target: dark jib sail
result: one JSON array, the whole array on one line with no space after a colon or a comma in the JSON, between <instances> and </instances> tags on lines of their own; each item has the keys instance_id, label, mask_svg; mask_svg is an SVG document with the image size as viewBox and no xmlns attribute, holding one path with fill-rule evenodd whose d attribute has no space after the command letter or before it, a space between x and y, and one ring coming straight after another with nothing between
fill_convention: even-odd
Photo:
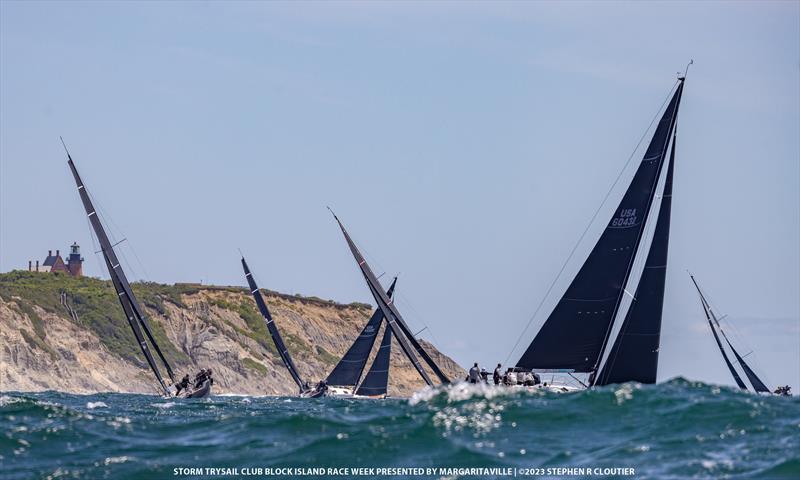
<instances>
[{"instance_id":1,"label":"dark jib sail","mask_svg":"<svg viewBox=\"0 0 800 480\"><path fill-rule=\"evenodd\" d=\"M90 222L101 247L102 254L119 300L130 326L148 364L166 395L170 394L154 358L151 353L144 337L146 335L165 367L171 380L175 381L172 369L155 340L144 315L132 290L99 217L70 155L67 150L68 163L76 183L79 194Z\"/></svg>"},{"instance_id":2,"label":"dark jib sail","mask_svg":"<svg viewBox=\"0 0 800 480\"><path fill-rule=\"evenodd\" d=\"M357 390L355 395L366 396L377 396L386 395L388 390L388 381L390 360L392 336L392 329L387 325L384 330L384 334L379 349L367 374Z\"/></svg>"},{"instance_id":3,"label":"dark jib sail","mask_svg":"<svg viewBox=\"0 0 800 480\"><path fill-rule=\"evenodd\" d=\"M699 294L702 306L710 328L713 334L715 340L726 364L736 383L740 389L747 390L746 386L730 361L725 351L712 321L713 312L710 312L710 308L707 303L703 294L693 276L690 276Z\"/></svg>"},{"instance_id":4,"label":"dark jib sail","mask_svg":"<svg viewBox=\"0 0 800 480\"><path fill-rule=\"evenodd\" d=\"M644 268L631 305L607 360L594 385L603 385L633 381L648 384L656 384L664 293L668 251L673 176L676 142L676 137L673 131L671 151L655 230Z\"/></svg>"},{"instance_id":5,"label":"dark jib sail","mask_svg":"<svg viewBox=\"0 0 800 480\"><path fill-rule=\"evenodd\" d=\"M351 346L326 379L326 383L330 386L349 386L354 387L359 382L380 329L381 323L384 317L379 307L374 313ZM395 286L397 278L395 278L387 292L387 296L391 299Z\"/></svg>"},{"instance_id":6,"label":"dark jib sail","mask_svg":"<svg viewBox=\"0 0 800 480\"><path fill-rule=\"evenodd\" d=\"M719 328L725 338L726 342L736 358L756 392L763 393L771 393L770 389L766 386L738 353L734 347L731 344L724 332Z\"/></svg>"},{"instance_id":7,"label":"dark jib sail","mask_svg":"<svg viewBox=\"0 0 800 480\"><path fill-rule=\"evenodd\" d=\"M250 290L254 298L258 308L264 319L273 341L281 358L292 378L298 386L301 393L309 389L307 383L303 381L298 372L293 361L262 296L260 291L246 262L243 256L241 261Z\"/></svg>"},{"instance_id":8,"label":"dark jib sail","mask_svg":"<svg viewBox=\"0 0 800 480\"><path fill-rule=\"evenodd\" d=\"M529 369L546 369L579 372L595 372L600 361L629 276L656 189L677 113L683 88L681 80L656 129L642 161L615 213L578 273L534 339L517 363L518 367Z\"/></svg>"},{"instance_id":9,"label":"dark jib sail","mask_svg":"<svg viewBox=\"0 0 800 480\"><path fill-rule=\"evenodd\" d=\"M438 366L416 340L410 332L402 317L393 304L392 300L388 298L368 264L337 216L331 211L341 230L351 251L362 273L379 308L382 312L404 352L428 386L433 384L427 373L408 344L412 343L415 349L423 358L429 366L443 383L449 383L449 379L444 374Z\"/></svg>"}]
</instances>

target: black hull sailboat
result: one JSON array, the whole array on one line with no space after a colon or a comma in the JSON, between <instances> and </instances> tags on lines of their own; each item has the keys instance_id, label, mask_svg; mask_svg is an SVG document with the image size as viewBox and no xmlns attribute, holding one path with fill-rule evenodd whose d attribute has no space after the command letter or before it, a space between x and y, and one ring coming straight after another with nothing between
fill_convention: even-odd
<instances>
[{"instance_id":1,"label":"black hull sailboat","mask_svg":"<svg viewBox=\"0 0 800 480\"><path fill-rule=\"evenodd\" d=\"M690 274L690 277L698 293L707 322L725 363L739 389L745 391L749 390L731 361L720 338L720 334L725 341L728 348L733 354L737 363L744 373L751 385L754 392L767 394L774 393L780 395L789 395L789 386L778 387L773 393L745 361L743 356L739 354L722 328L721 324L714 311L705 296L694 276Z\"/></svg>"},{"instance_id":2,"label":"black hull sailboat","mask_svg":"<svg viewBox=\"0 0 800 480\"><path fill-rule=\"evenodd\" d=\"M195 383L191 385L187 374L181 381L176 383L173 370L155 339L147 319L130 285L125 273L84 184L68 151L64 145L68 158L68 164L77 186L78 192L93 230L101 247L101 252L125 316L147 363L157 380L160 391L164 397L185 398L200 398L210 395L213 382L210 370L203 369L195 378ZM164 378L150 348L155 351L167 373L170 384Z\"/></svg>"},{"instance_id":3,"label":"black hull sailboat","mask_svg":"<svg viewBox=\"0 0 800 480\"><path fill-rule=\"evenodd\" d=\"M533 340L510 371L520 371L567 374L585 387L627 382L656 383L670 221L673 171L674 167L677 117L686 77L679 77L641 161L622 199L590 254ZM653 221L651 213L658 199L660 203L657 217ZM637 283L635 266L641 263L645 258ZM577 374L587 375L585 381L578 380ZM625 295L631 297L625 312ZM611 338L618 324L616 339ZM648 245L649 230L653 236Z\"/></svg>"}]
</instances>

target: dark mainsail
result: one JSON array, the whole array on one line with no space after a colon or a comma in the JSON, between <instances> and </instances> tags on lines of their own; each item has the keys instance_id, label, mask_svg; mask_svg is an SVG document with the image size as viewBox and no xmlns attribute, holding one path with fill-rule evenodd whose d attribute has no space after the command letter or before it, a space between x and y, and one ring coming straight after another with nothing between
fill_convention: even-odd
<instances>
[{"instance_id":1,"label":"dark mainsail","mask_svg":"<svg viewBox=\"0 0 800 480\"><path fill-rule=\"evenodd\" d=\"M421 355L443 383L449 383L449 380L425 351L414 338L400 314L386 294L363 256L336 215L331 211L338 224L355 259L368 285L373 296L404 352L425 382L429 385L434 385L409 345L409 341L414 345L414 349Z\"/></svg>"},{"instance_id":2,"label":"dark mainsail","mask_svg":"<svg viewBox=\"0 0 800 480\"><path fill-rule=\"evenodd\" d=\"M378 334L384 316L379 307L373 314L359 335L345 354L326 379L327 384L331 386L353 386L357 385L361 377ZM395 286L397 278L395 278L387 292L387 296L391 299Z\"/></svg>"},{"instance_id":3,"label":"dark mainsail","mask_svg":"<svg viewBox=\"0 0 800 480\"><path fill-rule=\"evenodd\" d=\"M258 308L264 319L273 341L280 356L291 376L297 385L301 393L309 390L307 383L303 381L298 372L279 331L270 313L252 274L243 256L241 261L250 290L254 298Z\"/></svg>"},{"instance_id":4,"label":"dark mainsail","mask_svg":"<svg viewBox=\"0 0 800 480\"><path fill-rule=\"evenodd\" d=\"M676 137L673 131L672 144L657 222L647 259L632 302L608 358L594 385L603 385L633 381L648 384L656 383L665 282L668 251L673 176L676 142Z\"/></svg>"},{"instance_id":5,"label":"dark mainsail","mask_svg":"<svg viewBox=\"0 0 800 480\"><path fill-rule=\"evenodd\" d=\"M144 315L132 290L118 258L78 172L70 155L67 150L69 166L77 186L78 191L91 225L100 244L104 260L119 300L129 324L150 368L153 372L165 394L170 395L169 390L145 339L145 335L157 353L167 371L170 378L174 382L174 375L172 369L155 340Z\"/></svg>"},{"instance_id":6,"label":"dark mainsail","mask_svg":"<svg viewBox=\"0 0 800 480\"><path fill-rule=\"evenodd\" d=\"M653 200L673 129L683 89L683 79L680 79L678 86L660 120L642 160L626 192L612 218L576 276L534 339L517 363L520 368L586 372L595 372L602 357L610 331L620 305Z\"/></svg>"},{"instance_id":7,"label":"dark mainsail","mask_svg":"<svg viewBox=\"0 0 800 480\"><path fill-rule=\"evenodd\" d=\"M384 334L379 349L367 374L362 382L356 391L356 395L365 396L378 396L387 394L392 335L392 329L387 326L384 330Z\"/></svg>"},{"instance_id":8,"label":"dark mainsail","mask_svg":"<svg viewBox=\"0 0 800 480\"><path fill-rule=\"evenodd\" d=\"M743 390L747 390L746 386L730 361L725 351L712 321L712 315L713 315L707 302L694 277L690 275L690 276L698 292L704 312L713 335L724 360L738 387Z\"/></svg>"}]
</instances>

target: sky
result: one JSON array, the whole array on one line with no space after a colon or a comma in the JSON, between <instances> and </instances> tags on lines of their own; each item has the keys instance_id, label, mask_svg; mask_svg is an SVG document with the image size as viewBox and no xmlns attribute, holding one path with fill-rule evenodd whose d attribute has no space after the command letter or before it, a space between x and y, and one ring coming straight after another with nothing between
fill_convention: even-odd
<instances>
[{"instance_id":1,"label":"sky","mask_svg":"<svg viewBox=\"0 0 800 480\"><path fill-rule=\"evenodd\" d=\"M106 278L58 139L63 136L86 183L128 263L129 276L137 280L245 285L237 248L243 251L262 288L346 301L374 302L326 206L336 211L378 274L399 275L397 305L410 325L463 365L515 361L549 314L547 307L531 318L542 299L550 306L561 296L610 217L643 152L635 148L686 64L692 59L679 115L671 233L658 380L677 376L732 385L686 271L695 273L741 350L769 384L800 384L800 2L532 2L528 3L336 2L0 2L0 272L18 269L76 241L82 246L87 274ZM587 225L588 233L558 274Z\"/></svg>"}]
</instances>

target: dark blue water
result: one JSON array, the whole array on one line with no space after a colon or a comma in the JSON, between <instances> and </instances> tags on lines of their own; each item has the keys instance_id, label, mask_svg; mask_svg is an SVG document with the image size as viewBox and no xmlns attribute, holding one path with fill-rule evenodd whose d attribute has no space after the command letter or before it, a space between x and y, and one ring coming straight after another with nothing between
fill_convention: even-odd
<instances>
[{"instance_id":1,"label":"dark blue water","mask_svg":"<svg viewBox=\"0 0 800 480\"><path fill-rule=\"evenodd\" d=\"M763 397L679 379L655 386L623 385L570 394L540 394L459 386L423 392L410 399L379 401L332 399L306 400L269 397L220 397L191 401L171 401L149 396L123 394L75 395L52 392L38 394L6 393L0 395L0 476L4 479L53 478L239 478L235 476L175 476L174 468L232 467L243 477L247 467L267 469L281 467L514 467L520 476L530 468L578 467L593 468L633 467L636 476L614 478L800 478L800 402L799 398ZM411 477L407 478L441 478L437 475ZM271 478L264 474L248 478Z\"/></svg>"}]
</instances>

